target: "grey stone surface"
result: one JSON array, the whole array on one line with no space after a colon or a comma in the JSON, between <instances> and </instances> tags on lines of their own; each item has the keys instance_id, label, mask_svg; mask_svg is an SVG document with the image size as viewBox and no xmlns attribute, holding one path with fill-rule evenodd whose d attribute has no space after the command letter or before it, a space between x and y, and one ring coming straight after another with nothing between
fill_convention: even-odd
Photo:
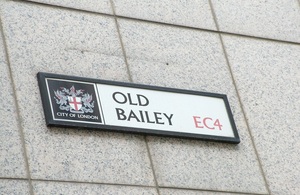
<instances>
[{"instance_id":1,"label":"grey stone surface","mask_svg":"<svg viewBox=\"0 0 300 195\"><path fill-rule=\"evenodd\" d=\"M58 0L26 0L29 1L43 3L51 5L53 5L65 7L74 8L76 9L89 11L101 13L111 14L113 13L112 10L110 2L110 0L67 0L62 0L64 1Z\"/></svg>"},{"instance_id":2,"label":"grey stone surface","mask_svg":"<svg viewBox=\"0 0 300 195\"><path fill-rule=\"evenodd\" d=\"M111 183L118 183L146 185L153 185L153 175L151 170L144 139L142 136L120 134L82 129L47 128L45 122L38 86L36 76L37 72L41 71L94 78L127 81L128 77L113 19L108 17L98 16L94 14L82 13L42 6L28 5L18 2L8 2L2 7L3 21L14 78L16 83L17 97L20 107L20 113L25 134L25 139L29 157L29 164L32 178L37 179L84 181Z\"/></svg>"},{"instance_id":3,"label":"grey stone surface","mask_svg":"<svg viewBox=\"0 0 300 195\"><path fill-rule=\"evenodd\" d=\"M187 190L173 189L168 189L162 188L164 189L160 189L160 195L184 195L182 194L191 195L242 195L242 192L241 194L237 193L233 193L219 192L214 191L216 192L214 192L193 190L189 190L185 189Z\"/></svg>"},{"instance_id":4,"label":"grey stone surface","mask_svg":"<svg viewBox=\"0 0 300 195\"><path fill-rule=\"evenodd\" d=\"M161 0L132 0L128 1L124 0L114 0L115 9L117 15L119 15L141 19L166 23L186 26L202 28L206 29L210 29L217 30L213 19L211 10L209 5L208 0L195 0L183 1Z\"/></svg>"},{"instance_id":5,"label":"grey stone surface","mask_svg":"<svg viewBox=\"0 0 300 195\"><path fill-rule=\"evenodd\" d=\"M22 178L26 177L25 163L21 145L21 140L19 132L17 117L17 113L16 106L14 100L13 89L11 78L10 80L8 65L6 60L4 47L4 43L2 39L2 34L0 34L0 117L0 168L0 177L13 177Z\"/></svg>"},{"instance_id":6,"label":"grey stone surface","mask_svg":"<svg viewBox=\"0 0 300 195\"><path fill-rule=\"evenodd\" d=\"M234 1L228 0L212 0L213 5L216 15L219 26L221 31L237 33L248 35L256 36L289 41L300 42L300 8L298 0L286 0L268 1L254 0L248 1L238 0Z\"/></svg>"},{"instance_id":7,"label":"grey stone surface","mask_svg":"<svg viewBox=\"0 0 300 195\"><path fill-rule=\"evenodd\" d=\"M162 138L156 137L147 137L159 186L229 191L255 193L266 193L265 186L242 113L228 68L223 54L218 35L206 32L170 27L139 22L134 22L126 20L119 20L120 24L120 29L124 43L132 76L134 82L139 83L195 90L210 92L214 92L227 94L230 102L234 117L242 142L238 145L234 145L185 139Z\"/></svg>"},{"instance_id":8,"label":"grey stone surface","mask_svg":"<svg viewBox=\"0 0 300 195\"><path fill-rule=\"evenodd\" d=\"M117 185L111 185L89 184L80 183L54 182L39 182L35 181L37 182L33 182L34 193L37 195L51 194L78 195L84 195L82 194L91 195L107 194L118 195L156 195L156 188L144 187L123 186Z\"/></svg>"},{"instance_id":9,"label":"grey stone surface","mask_svg":"<svg viewBox=\"0 0 300 195\"><path fill-rule=\"evenodd\" d=\"M28 182L27 181L17 180L0 179L0 194L7 195L28 195L30 194Z\"/></svg>"},{"instance_id":10,"label":"grey stone surface","mask_svg":"<svg viewBox=\"0 0 300 195\"><path fill-rule=\"evenodd\" d=\"M245 38L229 36L224 36L224 40L238 88L250 127L254 137L255 142L272 194L299 194L300 190L300 154L299 150L300 146L300 136L299 132L300 120L300 99L299 101L300 93L300 46Z\"/></svg>"},{"instance_id":11,"label":"grey stone surface","mask_svg":"<svg viewBox=\"0 0 300 195\"><path fill-rule=\"evenodd\" d=\"M178 28L126 20L119 20L120 28L132 76L135 82L172 87L191 89L214 92L227 92L233 90L230 76L221 47L218 35L195 30L189 30ZM225 79L229 84L222 87Z\"/></svg>"}]
</instances>

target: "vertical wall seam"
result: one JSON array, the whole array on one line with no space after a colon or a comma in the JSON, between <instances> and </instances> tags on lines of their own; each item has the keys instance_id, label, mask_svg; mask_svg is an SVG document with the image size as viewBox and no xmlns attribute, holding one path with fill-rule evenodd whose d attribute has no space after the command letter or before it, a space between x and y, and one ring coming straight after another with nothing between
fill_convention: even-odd
<instances>
[{"instance_id":1,"label":"vertical wall seam","mask_svg":"<svg viewBox=\"0 0 300 195\"><path fill-rule=\"evenodd\" d=\"M131 74L129 65L127 60L127 56L123 41L120 30L120 27L118 22L118 18L116 14L115 7L113 0L110 0L111 6L113 13L114 18L117 30L123 54L128 76L130 82L133 82L132 76ZM146 146L148 157L149 159L152 172L155 183L155 187L158 194L159 195L160 195L159 188L155 172L151 155L149 147L147 140L147 136L144 136L144 138Z\"/></svg>"},{"instance_id":2,"label":"vertical wall seam","mask_svg":"<svg viewBox=\"0 0 300 195\"><path fill-rule=\"evenodd\" d=\"M0 9L0 27L1 35L3 42L5 56L8 68L9 76L11 80L12 89L13 91L14 103L16 107L17 115L17 122L19 133L19 134L21 141L22 150L23 156L25 163L27 179L29 183L29 190L31 195L34 195L33 188L30 171L29 163L28 158L29 160L28 155L26 147L24 131L21 124L20 108L17 100L16 87L15 80L14 82L13 75L10 60L8 50L8 48L5 37L3 24L2 19L2 6Z\"/></svg>"},{"instance_id":3,"label":"vertical wall seam","mask_svg":"<svg viewBox=\"0 0 300 195\"><path fill-rule=\"evenodd\" d=\"M148 157L150 161L150 165L152 170L152 172L154 179L156 190L158 194L159 195L160 195L160 192L158 183L154 167L153 159L152 158L149 145L147 140L147 136L145 134L144 138L146 145L147 149Z\"/></svg>"},{"instance_id":4,"label":"vertical wall seam","mask_svg":"<svg viewBox=\"0 0 300 195\"><path fill-rule=\"evenodd\" d=\"M221 33L219 36L222 47L226 61L233 83L238 99L239 104L240 104L243 115L244 121L245 119L246 126L250 135L251 142L256 156L258 161L259 167L265 183L266 188L269 194L271 194L271 193L267 179L264 170L262 166L262 162L257 149L255 143L254 137L247 119L247 115L245 111L244 106L241 99L240 94L239 94L236 82L234 78L233 71L232 71L228 57L228 56L223 40Z\"/></svg>"},{"instance_id":5,"label":"vertical wall seam","mask_svg":"<svg viewBox=\"0 0 300 195\"><path fill-rule=\"evenodd\" d=\"M122 37L120 31L120 27L118 21L118 19L116 15L115 6L113 0L110 0L111 7L113 12L113 15L117 31L119 40L121 47L124 58L124 59L126 66L127 73L129 81L132 82L133 82L133 80L131 74L129 65L127 60L127 56L123 42Z\"/></svg>"},{"instance_id":6,"label":"vertical wall seam","mask_svg":"<svg viewBox=\"0 0 300 195\"><path fill-rule=\"evenodd\" d=\"M226 50L224 42L222 37L222 33L220 31L219 26L215 12L211 0L208 0L211 8L212 15L216 25L219 37L221 44L222 49L224 54L227 66L230 73L231 78L236 92L239 104L240 104L243 115L244 121L245 119L246 126L250 135L251 142L256 156L257 158L260 170L261 173L265 183L265 186L269 194L271 194L271 192L267 178L262 165L262 162L257 149L255 143L254 137L249 124L246 116L247 116L245 111L244 106L242 102L241 97L238 90L237 83L234 76L233 71L230 64L227 51Z\"/></svg>"}]
</instances>

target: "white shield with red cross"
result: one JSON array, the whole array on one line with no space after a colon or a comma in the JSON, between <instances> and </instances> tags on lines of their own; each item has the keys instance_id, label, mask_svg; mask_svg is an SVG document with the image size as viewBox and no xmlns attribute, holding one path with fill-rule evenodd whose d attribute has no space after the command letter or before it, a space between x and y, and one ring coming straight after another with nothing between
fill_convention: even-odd
<instances>
[{"instance_id":1,"label":"white shield with red cross","mask_svg":"<svg viewBox=\"0 0 300 195\"><path fill-rule=\"evenodd\" d=\"M70 104L71 110L69 111L74 112L81 112L80 109L82 108L82 104L81 97L76 97L68 96L69 106Z\"/></svg>"}]
</instances>

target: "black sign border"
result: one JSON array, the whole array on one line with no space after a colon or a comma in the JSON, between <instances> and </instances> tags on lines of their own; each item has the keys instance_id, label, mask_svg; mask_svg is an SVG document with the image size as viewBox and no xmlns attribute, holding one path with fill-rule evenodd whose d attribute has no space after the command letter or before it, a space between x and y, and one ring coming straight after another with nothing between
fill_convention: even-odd
<instances>
[{"instance_id":1,"label":"black sign border","mask_svg":"<svg viewBox=\"0 0 300 195\"><path fill-rule=\"evenodd\" d=\"M130 83L129 83L96 79L73 76L70 76L58 74L39 72L37 75L42 101L45 116L46 124L47 126L70 127L78 128L79 127L113 131L114 132L132 133L145 134L159 136L164 136L182 138L199 139L207 141L223 142L226 143L236 144L240 143L240 139L237 130L231 110L229 104L227 96L224 94L211 93L180 89L170 88ZM127 87L160 91L175 93L187 94L194 95L202 96L219 98L223 99L230 122L233 131L234 137L217 136L188 133L169 131L147 129L130 127L117 126L87 123L62 121L56 120L53 119L47 87L46 80L47 78L69 80L76 82L77 81L82 82L120 86Z\"/></svg>"}]
</instances>

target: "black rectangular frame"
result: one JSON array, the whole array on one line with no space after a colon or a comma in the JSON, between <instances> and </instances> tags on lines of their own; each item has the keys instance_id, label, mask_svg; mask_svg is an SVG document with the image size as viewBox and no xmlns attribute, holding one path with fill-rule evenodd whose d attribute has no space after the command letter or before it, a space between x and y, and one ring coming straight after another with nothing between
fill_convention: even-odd
<instances>
[{"instance_id":1,"label":"black rectangular frame","mask_svg":"<svg viewBox=\"0 0 300 195\"><path fill-rule=\"evenodd\" d=\"M223 142L227 143L236 144L240 143L240 139L237 130L227 97L226 95L222 94L203 92L181 89L153 86L138 84L104 80L65 75L49 73L39 72L37 75L41 96L42 100L46 123L47 126L70 127L77 128L79 127L112 131L115 132L122 132L144 134L160 136L166 136L171 137L184 138L199 139L207 141ZM98 84L102 84L135 88L152 90L168 92L194 95L210 97L221 98L223 99L230 122L233 131L234 137L217 136L187 133L178 132L170 131L157 130L129 127L106 125L94 124L77 122L73 122L54 120L52 114L51 109L50 102L47 89L46 78L60 79L74 81L88 82Z\"/></svg>"}]
</instances>

